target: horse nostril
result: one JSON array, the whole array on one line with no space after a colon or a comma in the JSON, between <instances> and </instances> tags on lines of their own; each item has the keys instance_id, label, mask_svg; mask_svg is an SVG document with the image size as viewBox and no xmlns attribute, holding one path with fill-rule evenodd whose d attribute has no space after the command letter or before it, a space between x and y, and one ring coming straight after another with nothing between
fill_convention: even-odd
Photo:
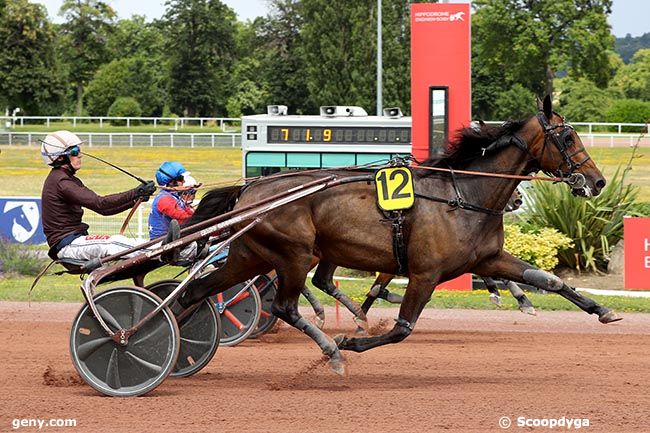
<instances>
[{"instance_id":1,"label":"horse nostril","mask_svg":"<svg viewBox=\"0 0 650 433\"><path fill-rule=\"evenodd\" d=\"M596 184L595 184L598 189L598 190L602 190L605 186L606 185L606 181L603 179L601 179L597 181Z\"/></svg>"}]
</instances>

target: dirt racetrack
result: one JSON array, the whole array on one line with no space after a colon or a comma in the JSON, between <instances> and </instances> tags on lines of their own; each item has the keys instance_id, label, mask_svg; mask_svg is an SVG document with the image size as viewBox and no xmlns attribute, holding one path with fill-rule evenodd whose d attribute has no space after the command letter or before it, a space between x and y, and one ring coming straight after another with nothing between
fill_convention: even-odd
<instances>
[{"instance_id":1,"label":"dirt racetrack","mask_svg":"<svg viewBox=\"0 0 650 433\"><path fill-rule=\"evenodd\" d=\"M538 419L588 419L589 427L582 421L581 432L650 432L650 314L624 314L625 321L601 326L595 317L573 312L541 312L537 318L510 311L425 310L414 333L404 342L360 353L346 353L350 377L337 377L323 364L317 347L305 336L287 327L232 348L220 348L210 366L189 379L169 379L147 396L128 399L103 397L78 379L68 355L68 334L77 304L28 304L0 302L0 431L13 431L13 419L76 419L76 428L45 427L40 431L103 432L435 432L564 431L568 427L517 427L517 418ZM396 309L376 309L369 314L376 330L391 327ZM348 332L354 328L349 316L343 315L339 329ZM336 334L333 310L328 311L327 333ZM499 419L508 416L513 424L507 431L499 427ZM24 427L17 431L39 431L34 427Z\"/></svg>"}]
</instances>

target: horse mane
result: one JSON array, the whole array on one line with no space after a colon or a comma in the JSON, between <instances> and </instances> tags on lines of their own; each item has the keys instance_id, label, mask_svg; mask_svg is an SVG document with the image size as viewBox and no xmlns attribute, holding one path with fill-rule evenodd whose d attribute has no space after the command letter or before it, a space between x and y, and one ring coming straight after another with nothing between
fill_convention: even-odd
<instances>
[{"instance_id":1,"label":"horse mane","mask_svg":"<svg viewBox=\"0 0 650 433\"><path fill-rule=\"evenodd\" d=\"M222 214L231 210L234 206L241 190L243 186L229 186L210 190L204 195L194 213L185 223L183 226L186 227Z\"/></svg>"},{"instance_id":2,"label":"horse mane","mask_svg":"<svg viewBox=\"0 0 650 433\"><path fill-rule=\"evenodd\" d=\"M528 119L522 120L508 121L499 126L488 125L482 122L478 126L462 128L453 139L449 141L448 149L441 155L431 157L422 163L422 165L433 167L447 167L458 168L479 156L483 155L484 151L492 144L503 139L511 136L522 128Z\"/></svg>"}]
</instances>

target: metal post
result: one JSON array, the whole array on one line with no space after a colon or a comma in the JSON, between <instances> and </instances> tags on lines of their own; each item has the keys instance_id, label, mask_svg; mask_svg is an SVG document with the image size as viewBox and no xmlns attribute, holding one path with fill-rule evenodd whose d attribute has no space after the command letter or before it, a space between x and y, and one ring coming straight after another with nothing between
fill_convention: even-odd
<instances>
[{"instance_id":1,"label":"metal post","mask_svg":"<svg viewBox=\"0 0 650 433\"><path fill-rule=\"evenodd\" d=\"M127 118L126 121L126 125L128 129L130 126L130 118Z\"/></svg>"},{"instance_id":2,"label":"metal post","mask_svg":"<svg viewBox=\"0 0 650 433\"><path fill-rule=\"evenodd\" d=\"M129 147L133 147L133 135L131 132L129 135Z\"/></svg>"},{"instance_id":3,"label":"metal post","mask_svg":"<svg viewBox=\"0 0 650 433\"><path fill-rule=\"evenodd\" d=\"M232 134L231 137L232 142L232 146L233 148L236 147L235 136L235 134Z\"/></svg>"},{"instance_id":4,"label":"metal post","mask_svg":"<svg viewBox=\"0 0 650 433\"><path fill-rule=\"evenodd\" d=\"M103 128L103 118L101 117L99 118L100 128Z\"/></svg>"},{"instance_id":5,"label":"metal post","mask_svg":"<svg viewBox=\"0 0 650 433\"><path fill-rule=\"evenodd\" d=\"M192 134L190 135L191 141L191 148L194 148L194 134Z\"/></svg>"},{"instance_id":6,"label":"metal post","mask_svg":"<svg viewBox=\"0 0 650 433\"><path fill-rule=\"evenodd\" d=\"M47 127L49 128L50 126L50 119L51 118L47 117L46 122Z\"/></svg>"},{"instance_id":7,"label":"metal post","mask_svg":"<svg viewBox=\"0 0 650 433\"><path fill-rule=\"evenodd\" d=\"M75 117L73 117L73 127L77 128L76 127L76 122L77 118Z\"/></svg>"},{"instance_id":8,"label":"metal post","mask_svg":"<svg viewBox=\"0 0 650 433\"><path fill-rule=\"evenodd\" d=\"M382 101L383 97L382 92L382 27L382 0L377 0L377 86L376 115L381 117L382 113Z\"/></svg>"},{"instance_id":9,"label":"metal post","mask_svg":"<svg viewBox=\"0 0 650 433\"><path fill-rule=\"evenodd\" d=\"M113 137L112 133L110 133L108 134L109 138L109 147L112 147L112 135Z\"/></svg>"},{"instance_id":10,"label":"metal post","mask_svg":"<svg viewBox=\"0 0 650 433\"><path fill-rule=\"evenodd\" d=\"M170 147L174 148L174 134L170 134Z\"/></svg>"},{"instance_id":11,"label":"metal post","mask_svg":"<svg viewBox=\"0 0 650 433\"><path fill-rule=\"evenodd\" d=\"M211 134L211 147L215 148L215 134Z\"/></svg>"},{"instance_id":12,"label":"metal post","mask_svg":"<svg viewBox=\"0 0 650 433\"><path fill-rule=\"evenodd\" d=\"M89 133L88 136L88 143L89 147L92 147L92 138L93 134L91 133Z\"/></svg>"},{"instance_id":13,"label":"metal post","mask_svg":"<svg viewBox=\"0 0 650 433\"><path fill-rule=\"evenodd\" d=\"M153 134L154 133L150 134L150 147L153 147Z\"/></svg>"}]
</instances>

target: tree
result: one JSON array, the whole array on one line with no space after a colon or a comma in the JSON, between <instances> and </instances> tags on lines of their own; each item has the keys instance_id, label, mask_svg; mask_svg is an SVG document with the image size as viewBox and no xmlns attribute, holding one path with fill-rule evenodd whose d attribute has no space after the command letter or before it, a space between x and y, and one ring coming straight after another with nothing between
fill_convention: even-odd
<instances>
[{"instance_id":1,"label":"tree","mask_svg":"<svg viewBox=\"0 0 650 433\"><path fill-rule=\"evenodd\" d=\"M375 106L375 75L376 39L370 29L374 29L376 21L376 2L372 0L363 0L352 2L341 0L302 0L304 23L301 32L304 68L310 100L315 105L358 105L369 111Z\"/></svg>"},{"instance_id":2,"label":"tree","mask_svg":"<svg viewBox=\"0 0 650 433\"><path fill-rule=\"evenodd\" d=\"M89 115L98 116L107 115L107 111L116 98L129 96L134 98L141 104L143 116L161 116L166 97L164 72L160 67L156 60L143 55L114 60L100 67L92 80L88 85L84 95L84 99Z\"/></svg>"},{"instance_id":3,"label":"tree","mask_svg":"<svg viewBox=\"0 0 650 433\"><path fill-rule=\"evenodd\" d=\"M650 49L640 49L634 55L630 63L621 67L612 82L612 87L621 90L627 98L650 101Z\"/></svg>"},{"instance_id":4,"label":"tree","mask_svg":"<svg viewBox=\"0 0 650 433\"><path fill-rule=\"evenodd\" d=\"M309 101L307 78L304 73L305 63L302 54L302 44L301 31L304 22L302 10L302 2L298 0L271 0L271 11L266 19L254 22L257 38L253 41L258 47L254 54L261 62L262 79L266 81L268 87L270 103L288 105L290 112L305 113L312 113L319 107Z\"/></svg>"},{"instance_id":5,"label":"tree","mask_svg":"<svg viewBox=\"0 0 650 433\"><path fill-rule=\"evenodd\" d=\"M506 81L502 87L506 89L516 82L537 94L551 94L553 90L553 81L560 72L564 71L575 78L586 77L602 88L606 87L610 76L608 51L613 49L614 40L606 19L611 10L611 0L476 0L473 4L476 11L473 16L472 43L478 48L474 51L479 55L473 58L474 66L482 70L480 76L495 74Z\"/></svg>"},{"instance_id":6,"label":"tree","mask_svg":"<svg viewBox=\"0 0 650 433\"><path fill-rule=\"evenodd\" d=\"M205 115L212 115L225 112L225 104L230 94L229 77L233 65L235 48L234 39L236 17L234 11L218 0L171 0L166 3L167 10L163 19L167 37L166 45L169 56L169 91L172 111L183 112L186 116Z\"/></svg>"},{"instance_id":7,"label":"tree","mask_svg":"<svg viewBox=\"0 0 650 433\"><path fill-rule=\"evenodd\" d=\"M535 112L535 96L530 90L526 89L520 84L517 83L497 96L495 103L496 108L494 112L495 118L500 120L519 119L527 117Z\"/></svg>"},{"instance_id":8,"label":"tree","mask_svg":"<svg viewBox=\"0 0 650 433\"><path fill-rule=\"evenodd\" d=\"M71 80L74 84L76 89L76 114L81 116L84 87L92 78L99 66L108 60L108 52L106 48L107 36L114 24L115 12L108 4L98 0L64 0L59 13L65 16L66 21L61 27L63 42L63 54L64 60L68 65Z\"/></svg>"},{"instance_id":9,"label":"tree","mask_svg":"<svg viewBox=\"0 0 650 433\"><path fill-rule=\"evenodd\" d=\"M138 56L142 56L160 61L165 59L163 58L165 38L162 31L156 23L146 23L143 16L135 15L128 19L123 19L118 21L108 36L107 47L109 54L112 59L119 59Z\"/></svg>"},{"instance_id":10,"label":"tree","mask_svg":"<svg viewBox=\"0 0 650 433\"><path fill-rule=\"evenodd\" d=\"M0 102L12 107L20 107L25 114L59 114L64 88L60 73L60 66L54 54L54 40L55 34L48 20L45 7L39 4L30 3L26 0L17 0L8 2L0 12Z\"/></svg>"},{"instance_id":11,"label":"tree","mask_svg":"<svg viewBox=\"0 0 650 433\"><path fill-rule=\"evenodd\" d=\"M614 123L650 123L650 102L632 99L621 99L613 102L607 113L607 121Z\"/></svg>"},{"instance_id":12,"label":"tree","mask_svg":"<svg viewBox=\"0 0 650 433\"><path fill-rule=\"evenodd\" d=\"M576 80L566 77L559 80L557 86L559 90L559 110L569 121L576 122L605 121L607 111L613 101L608 91L599 88L592 82L585 78L580 78Z\"/></svg>"}]
</instances>

